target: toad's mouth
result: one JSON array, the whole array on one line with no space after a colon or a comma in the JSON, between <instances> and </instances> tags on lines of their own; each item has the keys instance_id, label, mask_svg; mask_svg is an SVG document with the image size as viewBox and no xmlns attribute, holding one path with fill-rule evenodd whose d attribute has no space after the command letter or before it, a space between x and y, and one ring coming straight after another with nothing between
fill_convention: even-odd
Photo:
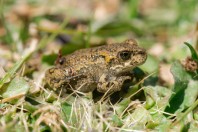
<instances>
[{"instance_id":1,"label":"toad's mouth","mask_svg":"<svg viewBox=\"0 0 198 132\"><path fill-rule=\"evenodd\" d=\"M137 67L141 65L146 61L147 58L146 55L144 59L143 57L141 61L134 62L136 63L132 62L126 62L122 65L117 65L113 67L109 68L114 71L115 71L116 74L120 74L132 71L135 67Z\"/></svg>"},{"instance_id":2,"label":"toad's mouth","mask_svg":"<svg viewBox=\"0 0 198 132\"><path fill-rule=\"evenodd\" d=\"M133 68L137 67L132 65L125 66L121 65L119 65L109 68L115 72L115 74L118 74L116 75L124 73L127 72L131 72L129 71L133 70Z\"/></svg>"}]
</instances>

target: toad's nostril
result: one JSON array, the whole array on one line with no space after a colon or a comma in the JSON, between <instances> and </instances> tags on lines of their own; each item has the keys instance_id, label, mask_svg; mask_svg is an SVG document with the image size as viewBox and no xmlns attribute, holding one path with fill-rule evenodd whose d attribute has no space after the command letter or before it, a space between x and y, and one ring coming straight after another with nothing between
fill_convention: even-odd
<instances>
[{"instance_id":1,"label":"toad's nostril","mask_svg":"<svg viewBox=\"0 0 198 132\"><path fill-rule=\"evenodd\" d=\"M146 54L146 50L142 49L143 50L138 51L138 55L139 54L145 55Z\"/></svg>"}]
</instances>

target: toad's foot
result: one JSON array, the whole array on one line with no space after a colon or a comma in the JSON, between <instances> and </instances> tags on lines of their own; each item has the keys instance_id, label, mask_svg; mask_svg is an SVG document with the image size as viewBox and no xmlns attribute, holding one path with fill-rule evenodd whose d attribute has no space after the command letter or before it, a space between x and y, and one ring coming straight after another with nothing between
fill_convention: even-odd
<instances>
[{"instance_id":1,"label":"toad's foot","mask_svg":"<svg viewBox=\"0 0 198 132\"><path fill-rule=\"evenodd\" d=\"M128 76L121 76L119 77L114 80L108 81L104 81L104 80L98 83L97 87L97 91L103 93L107 92L110 93L118 91L120 91L124 82L124 81L129 80L132 78Z\"/></svg>"}]
</instances>

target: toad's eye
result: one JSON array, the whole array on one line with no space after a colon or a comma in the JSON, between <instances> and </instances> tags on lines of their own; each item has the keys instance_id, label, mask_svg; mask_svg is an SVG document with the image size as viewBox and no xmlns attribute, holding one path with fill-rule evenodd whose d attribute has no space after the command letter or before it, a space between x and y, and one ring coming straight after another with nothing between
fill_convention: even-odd
<instances>
[{"instance_id":1,"label":"toad's eye","mask_svg":"<svg viewBox=\"0 0 198 132\"><path fill-rule=\"evenodd\" d=\"M65 58L60 58L58 61L59 64L62 65L65 63Z\"/></svg>"},{"instance_id":2,"label":"toad's eye","mask_svg":"<svg viewBox=\"0 0 198 132\"><path fill-rule=\"evenodd\" d=\"M123 51L119 53L119 57L124 60L129 60L131 57L131 52L127 51Z\"/></svg>"}]
</instances>

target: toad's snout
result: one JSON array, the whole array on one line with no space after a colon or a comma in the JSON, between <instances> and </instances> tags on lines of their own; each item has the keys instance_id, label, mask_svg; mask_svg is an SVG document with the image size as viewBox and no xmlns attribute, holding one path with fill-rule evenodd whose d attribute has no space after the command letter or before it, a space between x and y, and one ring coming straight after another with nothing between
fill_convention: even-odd
<instances>
[{"instance_id":1,"label":"toad's snout","mask_svg":"<svg viewBox=\"0 0 198 132\"><path fill-rule=\"evenodd\" d=\"M147 56L147 53L145 49L141 48L137 50L135 54L141 56L143 59L144 57L146 61Z\"/></svg>"},{"instance_id":2,"label":"toad's snout","mask_svg":"<svg viewBox=\"0 0 198 132\"><path fill-rule=\"evenodd\" d=\"M145 49L141 48L137 49L133 56L133 62L131 62L137 65L143 64L146 60L147 58L147 54Z\"/></svg>"},{"instance_id":3,"label":"toad's snout","mask_svg":"<svg viewBox=\"0 0 198 132\"><path fill-rule=\"evenodd\" d=\"M146 50L142 48L141 48L135 53L138 54L139 54L143 56L147 56Z\"/></svg>"}]
</instances>

